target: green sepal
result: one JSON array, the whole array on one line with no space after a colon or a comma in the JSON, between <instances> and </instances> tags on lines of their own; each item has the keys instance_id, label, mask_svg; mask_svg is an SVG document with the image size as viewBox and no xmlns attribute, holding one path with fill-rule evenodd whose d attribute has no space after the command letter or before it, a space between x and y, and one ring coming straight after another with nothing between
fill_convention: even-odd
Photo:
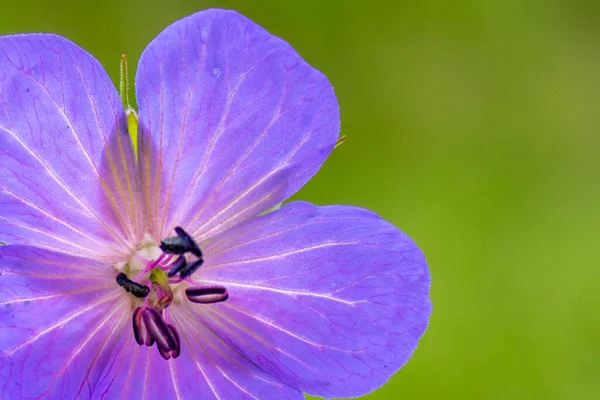
<instances>
[{"instance_id":1,"label":"green sepal","mask_svg":"<svg viewBox=\"0 0 600 400\"><path fill-rule=\"evenodd\" d=\"M342 144L343 144L347 137L346 135L341 135L336 141L334 145L334 149L338 147Z\"/></svg>"},{"instance_id":2,"label":"green sepal","mask_svg":"<svg viewBox=\"0 0 600 400\"><path fill-rule=\"evenodd\" d=\"M138 154L138 144L137 140L138 134L138 121L137 114L135 110L130 107L127 111L126 109L127 117L128 129L136 157L137 160Z\"/></svg>"},{"instance_id":3,"label":"green sepal","mask_svg":"<svg viewBox=\"0 0 600 400\"><path fill-rule=\"evenodd\" d=\"M264 215L277 210L283 205L283 202L281 202L272 207L260 214L260 215Z\"/></svg>"}]
</instances>

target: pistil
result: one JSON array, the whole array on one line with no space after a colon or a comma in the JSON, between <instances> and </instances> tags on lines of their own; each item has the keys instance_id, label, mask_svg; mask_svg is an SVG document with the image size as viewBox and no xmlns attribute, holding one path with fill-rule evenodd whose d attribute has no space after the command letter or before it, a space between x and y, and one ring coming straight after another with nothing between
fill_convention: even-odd
<instances>
[{"instance_id":1,"label":"pistil","mask_svg":"<svg viewBox=\"0 0 600 400\"><path fill-rule=\"evenodd\" d=\"M185 282L197 285L185 288L185 296L190 302L198 304L210 304L226 301L230 295L225 287L216 285L199 285L189 277L203 265L203 256L201 250L191 236L180 227L175 227L176 236L165 238L158 247L162 250L162 254L157 252L158 248L150 243L132 257L129 267L137 275L134 280L129 279L125 273L119 273L116 278L117 283L130 293L139 298L144 298L143 306L135 308L132 319L134 337L138 344L150 347L155 344L161 356L166 360L179 357L181 350L180 337L175 327L168 323L168 308L173 302L175 297L172 285L177 285ZM139 282L150 283L150 287Z\"/></svg>"}]
</instances>

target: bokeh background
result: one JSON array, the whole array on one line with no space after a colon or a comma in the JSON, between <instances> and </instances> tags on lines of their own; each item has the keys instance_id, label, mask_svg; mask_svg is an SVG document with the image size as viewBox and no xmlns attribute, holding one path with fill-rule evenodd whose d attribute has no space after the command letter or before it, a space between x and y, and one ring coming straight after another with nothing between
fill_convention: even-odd
<instances>
[{"instance_id":1,"label":"bokeh background","mask_svg":"<svg viewBox=\"0 0 600 400\"><path fill-rule=\"evenodd\" d=\"M411 360L386 385L364 399L600 399L600 135L600 2L583 0L359 1L350 0L238 1L165 0L111 1L20 0L0 2L0 34L22 32L54 32L68 37L98 57L117 83L119 56L125 52L130 58L130 77L145 45L166 25L197 10L210 7L234 8L290 42L309 62L327 75L336 89L342 112L342 131L349 139L335 151L318 175L296 197L322 204L345 203L371 208L412 236L427 255L433 279L431 293L434 309L429 328Z\"/></svg>"}]
</instances>

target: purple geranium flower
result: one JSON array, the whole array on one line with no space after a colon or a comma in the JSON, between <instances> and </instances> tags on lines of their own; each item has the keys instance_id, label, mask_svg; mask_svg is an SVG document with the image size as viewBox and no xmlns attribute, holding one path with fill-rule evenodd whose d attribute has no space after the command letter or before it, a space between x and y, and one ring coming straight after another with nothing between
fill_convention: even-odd
<instances>
[{"instance_id":1,"label":"purple geranium flower","mask_svg":"<svg viewBox=\"0 0 600 400\"><path fill-rule=\"evenodd\" d=\"M296 201L265 214L298 190L315 174L335 145L339 129L338 105L331 85L323 75L308 65L288 44L233 11L207 10L176 22L154 39L142 54L136 78L139 124L137 157L127 131L127 117L119 95L99 63L81 48L58 36L41 33L0 37L0 241L7 243L0 248L0 399L62 399L81 398L171 399L204 398L302 399L302 392L328 397L360 396L380 386L407 361L427 325L431 307L428 295L430 280L423 254L406 235L368 210L346 206L320 207Z\"/></svg>"}]
</instances>

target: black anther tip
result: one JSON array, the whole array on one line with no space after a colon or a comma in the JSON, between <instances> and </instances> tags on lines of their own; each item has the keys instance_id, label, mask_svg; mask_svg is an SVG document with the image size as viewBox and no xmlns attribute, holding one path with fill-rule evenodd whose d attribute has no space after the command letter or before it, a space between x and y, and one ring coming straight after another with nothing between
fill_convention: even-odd
<instances>
[{"instance_id":1,"label":"black anther tip","mask_svg":"<svg viewBox=\"0 0 600 400\"><path fill-rule=\"evenodd\" d=\"M197 257L202 258L202 254L199 247L193 239L183 228L179 227L175 227L174 229L177 235L173 237L168 237L161 241L161 243L159 246L163 252L173 254L184 254L190 252Z\"/></svg>"},{"instance_id":2,"label":"black anther tip","mask_svg":"<svg viewBox=\"0 0 600 400\"><path fill-rule=\"evenodd\" d=\"M128 292L139 298L143 298L147 297L150 292L150 288L148 286L140 284L136 282L129 279L125 273L119 273L116 277L116 282Z\"/></svg>"},{"instance_id":3,"label":"black anther tip","mask_svg":"<svg viewBox=\"0 0 600 400\"><path fill-rule=\"evenodd\" d=\"M180 255L174 263L170 270L168 272L166 276L171 277L177 274L181 269L185 267L186 263L186 258L182 255Z\"/></svg>"},{"instance_id":4,"label":"black anther tip","mask_svg":"<svg viewBox=\"0 0 600 400\"><path fill-rule=\"evenodd\" d=\"M202 264L203 263L203 259L201 257L200 259L194 262L186 264L182 269L181 267L180 276L183 279L193 274Z\"/></svg>"}]
</instances>

